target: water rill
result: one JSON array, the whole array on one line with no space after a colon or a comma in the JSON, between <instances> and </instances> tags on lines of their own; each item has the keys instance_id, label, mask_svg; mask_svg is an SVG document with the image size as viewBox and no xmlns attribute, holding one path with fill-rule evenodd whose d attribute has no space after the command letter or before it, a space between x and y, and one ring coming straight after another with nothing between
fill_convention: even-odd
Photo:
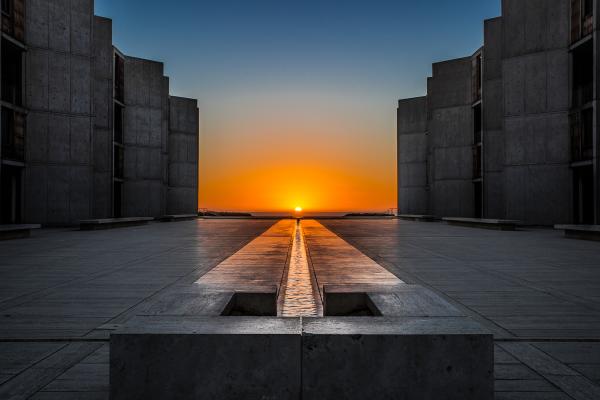
<instances>
[{"instance_id":1,"label":"water rill","mask_svg":"<svg viewBox=\"0 0 600 400\"><path fill-rule=\"evenodd\" d=\"M295 229L289 265L287 273L287 279L282 290L283 302L281 312L281 316L286 317L313 317L322 315L322 306L320 301L320 297L313 283L313 275L308 262L308 258L302 228L302 221L298 218Z\"/></svg>"}]
</instances>

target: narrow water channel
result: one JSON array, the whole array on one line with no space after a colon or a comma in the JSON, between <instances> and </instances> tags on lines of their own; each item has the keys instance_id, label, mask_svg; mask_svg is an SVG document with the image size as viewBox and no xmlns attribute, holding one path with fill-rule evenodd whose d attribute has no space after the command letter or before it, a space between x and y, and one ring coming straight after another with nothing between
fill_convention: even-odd
<instances>
[{"instance_id":1,"label":"narrow water channel","mask_svg":"<svg viewBox=\"0 0 600 400\"><path fill-rule=\"evenodd\" d=\"M283 295L283 302L281 316L286 317L318 317L322 309L320 302L320 297L314 287L303 236L301 220L296 224L289 267Z\"/></svg>"}]
</instances>

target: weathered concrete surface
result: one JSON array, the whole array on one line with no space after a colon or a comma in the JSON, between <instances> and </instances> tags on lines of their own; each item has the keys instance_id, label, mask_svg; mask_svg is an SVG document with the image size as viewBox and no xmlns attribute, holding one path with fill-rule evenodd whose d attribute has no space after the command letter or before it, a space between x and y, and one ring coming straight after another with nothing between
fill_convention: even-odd
<instances>
[{"instance_id":1,"label":"weathered concrete surface","mask_svg":"<svg viewBox=\"0 0 600 400\"><path fill-rule=\"evenodd\" d=\"M428 97L427 101L429 117L428 123L429 135L428 151L430 182L430 213L434 215L457 217L474 217L473 166L473 133L471 85L471 57L434 63L432 77L428 79Z\"/></svg>"},{"instance_id":2,"label":"weathered concrete surface","mask_svg":"<svg viewBox=\"0 0 600 400\"><path fill-rule=\"evenodd\" d=\"M409 214L426 214L429 210L429 202L427 190L427 164L428 146L427 123L427 97L420 97L412 99L400 100L398 104L397 115L398 126L397 124L398 184L398 209L400 213Z\"/></svg>"},{"instance_id":3,"label":"weathered concrete surface","mask_svg":"<svg viewBox=\"0 0 600 400\"><path fill-rule=\"evenodd\" d=\"M479 325L465 318L375 318L342 317L318 319L312 318L303 319L302 399L331 399L335 398L356 399L386 399L393 398L416 399L493 399L493 342L491 334L486 333Z\"/></svg>"},{"instance_id":4,"label":"weathered concrete surface","mask_svg":"<svg viewBox=\"0 0 600 400\"><path fill-rule=\"evenodd\" d=\"M169 101L169 108L168 161L168 172L169 170L167 201L167 214L196 214L198 210L198 174L199 130L199 113L197 100L170 96Z\"/></svg>"},{"instance_id":5,"label":"weathered concrete surface","mask_svg":"<svg viewBox=\"0 0 600 400\"><path fill-rule=\"evenodd\" d=\"M163 399L167 398L188 399L299 399L301 380L301 323L299 318L189 317L140 317L132 321L122 330L112 334L110 342L111 358L111 400L126 399Z\"/></svg>"},{"instance_id":6,"label":"weathered concrete surface","mask_svg":"<svg viewBox=\"0 0 600 400\"><path fill-rule=\"evenodd\" d=\"M109 399L109 359L108 334L136 315L215 315L231 294L225 292L205 301L192 288L195 281L272 225L275 221L210 219L95 232L44 229L36 232L31 239L0 242L0 304L2 317L0 332L0 399L14 395L37 400L60 399ZM596 398L600 367L600 296L600 256L597 243L564 239L562 232L550 230L524 230L517 232L477 230L432 223L425 224L386 219L321 221L405 282L424 286L495 333L495 391L497 400ZM505 338L526 345L503 349ZM412 305L405 303L418 316L424 300ZM533 354L531 349L539 349L551 358ZM437 305L422 309L434 314ZM91 338L100 342L82 343Z\"/></svg>"},{"instance_id":7,"label":"weathered concrete surface","mask_svg":"<svg viewBox=\"0 0 600 400\"><path fill-rule=\"evenodd\" d=\"M522 224L522 221L512 220L486 219L471 218L444 218L442 219L446 224L468 227L480 228L487 229L508 231L512 231L516 230L518 226Z\"/></svg>"},{"instance_id":8,"label":"weathered concrete surface","mask_svg":"<svg viewBox=\"0 0 600 400\"><path fill-rule=\"evenodd\" d=\"M112 218L104 219L84 220L80 221L80 230L92 230L109 229L144 225L154 220L150 217L130 217L128 218Z\"/></svg>"},{"instance_id":9,"label":"weathered concrete surface","mask_svg":"<svg viewBox=\"0 0 600 400\"><path fill-rule=\"evenodd\" d=\"M93 18L93 1L66 2L59 0L44 1L28 1L25 24L27 45L25 75L25 101L29 111L27 118L26 160L27 164L24 186L24 222L60 225L69 224L90 216L91 209L92 167L91 153L92 149L92 62L91 45Z\"/></svg>"}]
</instances>

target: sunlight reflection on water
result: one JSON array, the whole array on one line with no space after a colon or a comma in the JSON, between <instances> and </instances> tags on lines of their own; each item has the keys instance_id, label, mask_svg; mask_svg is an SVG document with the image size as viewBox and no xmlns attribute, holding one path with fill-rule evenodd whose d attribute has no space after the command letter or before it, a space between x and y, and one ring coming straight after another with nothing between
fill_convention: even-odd
<instances>
[{"instance_id":1,"label":"sunlight reflection on water","mask_svg":"<svg viewBox=\"0 0 600 400\"><path fill-rule=\"evenodd\" d=\"M282 317L297 317L301 316L310 317L315 317L319 315L319 310L313 285L303 236L301 223L297 223L295 230L287 282L285 288L282 312Z\"/></svg>"}]
</instances>

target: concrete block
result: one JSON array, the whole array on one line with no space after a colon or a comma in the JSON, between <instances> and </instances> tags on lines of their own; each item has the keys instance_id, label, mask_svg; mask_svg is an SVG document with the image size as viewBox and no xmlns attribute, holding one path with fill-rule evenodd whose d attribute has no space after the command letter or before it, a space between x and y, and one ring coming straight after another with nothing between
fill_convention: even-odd
<instances>
[{"instance_id":1,"label":"concrete block","mask_svg":"<svg viewBox=\"0 0 600 400\"><path fill-rule=\"evenodd\" d=\"M64 225L66 221L69 221L69 202L70 180L70 167L66 166L47 166L47 189L48 193L47 198L47 223L57 225Z\"/></svg>"},{"instance_id":2,"label":"concrete block","mask_svg":"<svg viewBox=\"0 0 600 400\"><path fill-rule=\"evenodd\" d=\"M70 32L71 36L70 40L71 52L78 55L91 56L92 32L92 24L93 16L90 8L82 10L82 6L89 5L89 0L79 1L72 2L71 16L71 28Z\"/></svg>"},{"instance_id":3,"label":"concrete block","mask_svg":"<svg viewBox=\"0 0 600 400\"><path fill-rule=\"evenodd\" d=\"M400 100L398 104L397 114L398 128L398 134L401 135L405 133L423 132L427 130L427 97L419 97L417 98Z\"/></svg>"},{"instance_id":4,"label":"concrete block","mask_svg":"<svg viewBox=\"0 0 600 400\"><path fill-rule=\"evenodd\" d=\"M91 201L90 197L91 191L91 169L87 166L72 166L69 171L70 177L69 206L69 222L73 223L82 219L91 218L90 207Z\"/></svg>"},{"instance_id":5,"label":"concrete block","mask_svg":"<svg viewBox=\"0 0 600 400\"><path fill-rule=\"evenodd\" d=\"M138 317L128 328L111 335L110 351L111 399L162 399L166 398L189 399L299 399L301 390L301 330L300 319L226 317L215 318L205 317Z\"/></svg>"},{"instance_id":6,"label":"concrete block","mask_svg":"<svg viewBox=\"0 0 600 400\"><path fill-rule=\"evenodd\" d=\"M146 108L137 107L136 118L136 145L148 146L150 143L150 139L151 119L150 110Z\"/></svg>"},{"instance_id":7,"label":"concrete block","mask_svg":"<svg viewBox=\"0 0 600 400\"><path fill-rule=\"evenodd\" d=\"M94 106L94 126L97 128L112 129L113 105L113 93L112 80L102 79L104 78L96 78L94 81L93 102Z\"/></svg>"},{"instance_id":8,"label":"concrete block","mask_svg":"<svg viewBox=\"0 0 600 400\"><path fill-rule=\"evenodd\" d=\"M473 157L472 148L470 147L458 147L438 148L434 149L434 154L435 164L434 164L436 180L452 179L463 180L472 180L473 176Z\"/></svg>"},{"instance_id":9,"label":"concrete block","mask_svg":"<svg viewBox=\"0 0 600 400\"><path fill-rule=\"evenodd\" d=\"M124 112L124 135L123 140L125 145L135 145L137 142L137 121L138 107L125 107Z\"/></svg>"},{"instance_id":10,"label":"concrete block","mask_svg":"<svg viewBox=\"0 0 600 400\"><path fill-rule=\"evenodd\" d=\"M437 294L429 289L418 285L398 285L391 293L368 293L369 297L375 306L383 316L388 317L464 317L465 315L447 301Z\"/></svg>"},{"instance_id":11,"label":"concrete block","mask_svg":"<svg viewBox=\"0 0 600 400\"><path fill-rule=\"evenodd\" d=\"M149 133L148 143L150 146L157 147L161 147L162 143L162 118L163 118L161 109L149 109L148 112L150 120L149 128L148 135Z\"/></svg>"},{"instance_id":12,"label":"concrete block","mask_svg":"<svg viewBox=\"0 0 600 400\"><path fill-rule=\"evenodd\" d=\"M422 187L426 186L427 182L426 169L426 163L414 163L410 164L399 164L399 183L400 187Z\"/></svg>"},{"instance_id":13,"label":"concrete block","mask_svg":"<svg viewBox=\"0 0 600 400\"><path fill-rule=\"evenodd\" d=\"M67 11L70 10L70 0L52 0L48 2L49 4L49 48L55 51L64 52L70 52L70 41L71 37L70 32L70 13Z\"/></svg>"},{"instance_id":14,"label":"concrete block","mask_svg":"<svg viewBox=\"0 0 600 400\"><path fill-rule=\"evenodd\" d=\"M505 163L506 157L504 149L505 141L504 130L486 130L485 135L484 158L486 177L489 172L502 171Z\"/></svg>"},{"instance_id":15,"label":"concrete block","mask_svg":"<svg viewBox=\"0 0 600 400\"><path fill-rule=\"evenodd\" d=\"M138 170L137 165L137 156L138 150L134 147L128 146L124 148L124 175L125 179L130 180L137 179L137 174Z\"/></svg>"},{"instance_id":16,"label":"concrete block","mask_svg":"<svg viewBox=\"0 0 600 400\"><path fill-rule=\"evenodd\" d=\"M70 119L68 116L55 114L49 114L49 127L48 150L48 159L50 162L61 163L65 163L69 162L70 156Z\"/></svg>"},{"instance_id":17,"label":"concrete block","mask_svg":"<svg viewBox=\"0 0 600 400\"><path fill-rule=\"evenodd\" d=\"M198 197L197 188L171 187L168 189L167 210L168 214L189 214L197 213L198 207Z\"/></svg>"},{"instance_id":18,"label":"concrete block","mask_svg":"<svg viewBox=\"0 0 600 400\"><path fill-rule=\"evenodd\" d=\"M26 142L27 152L27 160L31 162L46 162L48 158L48 132L49 128L48 123L48 115L44 113L29 112L27 118L27 138Z\"/></svg>"},{"instance_id":19,"label":"concrete block","mask_svg":"<svg viewBox=\"0 0 600 400\"><path fill-rule=\"evenodd\" d=\"M71 117L70 122L70 159L72 163L83 164L90 164L91 146L91 117Z\"/></svg>"},{"instance_id":20,"label":"concrete block","mask_svg":"<svg viewBox=\"0 0 600 400\"><path fill-rule=\"evenodd\" d=\"M524 61L518 58L512 59L505 59L503 63L504 103L505 116L512 116L524 114L525 106L525 81L526 67Z\"/></svg>"},{"instance_id":21,"label":"concrete block","mask_svg":"<svg viewBox=\"0 0 600 400\"><path fill-rule=\"evenodd\" d=\"M94 31L93 40L93 58L94 76L98 78L104 78L112 81L112 73L114 60L113 57L112 34L112 20L102 17L94 16L93 31Z\"/></svg>"},{"instance_id":22,"label":"concrete block","mask_svg":"<svg viewBox=\"0 0 600 400\"><path fill-rule=\"evenodd\" d=\"M434 109L432 113L432 118L429 123L430 133L430 142L432 147L445 147L470 146L473 144L472 123L473 125L472 109L470 105L464 106L439 109Z\"/></svg>"},{"instance_id":23,"label":"concrete block","mask_svg":"<svg viewBox=\"0 0 600 400\"><path fill-rule=\"evenodd\" d=\"M548 114L546 118L547 124L545 145L546 147L546 162L550 164L566 164L570 162L571 158L570 150L571 142L569 120L568 114L566 112L561 114Z\"/></svg>"},{"instance_id":24,"label":"concrete block","mask_svg":"<svg viewBox=\"0 0 600 400\"><path fill-rule=\"evenodd\" d=\"M26 67L27 71L26 88L27 103L29 107L38 110L48 110L49 88L49 52L45 50L32 49L30 48L26 54Z\"/></svg>"},{"instance_id":25,"label":"concrete block","mask_svg":"<svg viewBox=\"0 0 600 400\"><path fill-rule=\"evenodd\" d=\"M487 134L487 130L500 130L503 128L504 116L503 100L504 92L502 79L498 79L494 80L483 81L483 92L482 97L484 106L483 110L484 120L483 118L484 130Z\"/></svg>"},{"instance_id":26,"label":"concrete block","mask_svg":"<svg viewBox=\"0 0 600 400\"><path fill-rule=\"evenodd\" d=\"M547 109L549 112L564 111L569 109L570 88L569 81L569 67L570 63L569 54L565 49L546 52L547 81L548 89Z\"/></svg>"},{"instance_id":27,"label":"concrete block","mask_svg":"<svg viewBox=\"0 0 600 400\"><path fill-rule=\"evenodd\" d=\"M162 175L161 166L161 156L160 149L148 148L141 147L137 148L136 169L137 169L136 176L140 179L146 179L161 180Z\"/></svg>"},{"instance_id":28,"label":"concrete block","mask_svg":"<svg viewBox=\"0 0 600 400\"><path fill-rule=\"evenodd\" d=\"M413 399L493 399L493 340L491 335L466 318L383 318L338 317L317 319L303 318L302 363L302 399L342 398L347 399L388 399L392 398Z\"/></svg>"},{"instance_id":29,"label":"concrete block","mask_svg":"<svg viewBox=\"0 0 600 400\"><path fill-rule=\"evenodd\" d=\"M547 45L548 49L559 48L565 48L569 46L570 42L570 2L563 0L548 0L545 2L546 8L547 21L546 25Z\"/></svg>"},{"instance_id":30,"label":"concrete block","mask_svg":"<svg viewBox=\"0 0 600 400\"><path fill-rule=\"evenodd\" d=\"M47 48L49 44L49 1L45 0L27 0L25 18L26 16L25 30L27 42L30 46L34 46L38 48Z\"/></svg>"},{"instance_id":31,"label":"concrete block","mask_svg":"<svg viewBox=\"0 0 600 400\"><path fill-rule=\"evenodd\" d=\"M427 151L428 139L426 134L423 131L422 133L404 134L398 136L398 155L400 163L407 163L422 162L426 161L427 155Z\"/></svg>"},{"instance_id":32,"label":"concrete block","mask_svg":"<svg viewBox=\"0 0 600 400\"><path fill-rule=\"evenodd\" d=\"M49 52L49 75L48 79L49 87L48 91L49 95L49 110L58 112L65 113L70 112L70 107L71 89L70 84L71 78L70 73L69 56L65 53Z\"/></svg>"},{"instance_id":33,"label":"concrete block","mask_svg":"<svg viewBox=\"0 0 600 400\"><path fill-rule=\"evenodd\" d=\"M428 206L428 193L425 187L411 187L407 188L401 187L398 191L399 207L398 205L399 211L403 213L425 215L429 209Z\"/></svg>"},{"instance_id":34,"label":"concrete block","mask_svg":"<svg viewBox=\"0 0 600 400\"><path fill-rule=\"evenodd\" d=\"M522 59L525 65L525 74L524 78L525 86L525 113L531 114L545 112L547 109L547 102L549 94L547 91L547 61L545 53L530 54Z\"/></svg>"},{"instance_id":35,"label":"concrete block","mask_svg":"<svg viewBox=\"0 0 600 400\"><path fill-rule=\"evenodd\" d=\"M96 127L94 128L93 141L93 163L95 171L112 171L112 131Z\"/></svg>"},{"instance_id":36,"label":"concrete block","mask_svg":"<svg viewBox=\"0 0 600 400\"><path fill-rule=\"evenodd\" d=\"M444 181L436 181L431 190L431 199L433 215L442 216L461 217L465 217L469 218L474 216L474 190L472 180L446 180Z\"/></svg>"},{"instance_id":37,"label":"concrete block","mask_svg":"<svg viewBox=\"0 0 600 400\"><path fill-rule=\"evenodd\" d=\"M91 114L91 101L92 97L91 92L91 63L90 59L76 56L71 56L71 113Z\"/></svg>"},{"instance_id":38,"label":"concrete block","mask_svg":"<svg viewBox=\"0 0 600 400\"><path fill-rule=\"evenodd\" d=\"M46 223L47 209L47 186L48 182L47 171L47 167L43 165L30 164L25 170L25 181L24 190L25 194L24 199L25 218L27 223Z\"/></svg>"},{"instance_id":39,"label":"concrete block","mask_svg":"<svg viewBox=\"0 0 600 400\"><path fill-rule=\"evenodd\" d=\"M91 218L107 218L111 216L112 198L111 194L112 192L112 176L110 171L105 172L98 172L94 173L94 179L93 183L94 193L92 199L92 207Z\"/></svg>"},{"instance_id":40,"label":"concrete block","mask_svg":"<svg viewBox=\"0 0 600 400\"><path fill-rule=\"evenodd\" d=\"M484 184L485 212L485 217L490 218L505 219L506 217L504 198L505 194L504 177L503 172L488 172L485 177Z\"/></svg>"}]
</instances>

